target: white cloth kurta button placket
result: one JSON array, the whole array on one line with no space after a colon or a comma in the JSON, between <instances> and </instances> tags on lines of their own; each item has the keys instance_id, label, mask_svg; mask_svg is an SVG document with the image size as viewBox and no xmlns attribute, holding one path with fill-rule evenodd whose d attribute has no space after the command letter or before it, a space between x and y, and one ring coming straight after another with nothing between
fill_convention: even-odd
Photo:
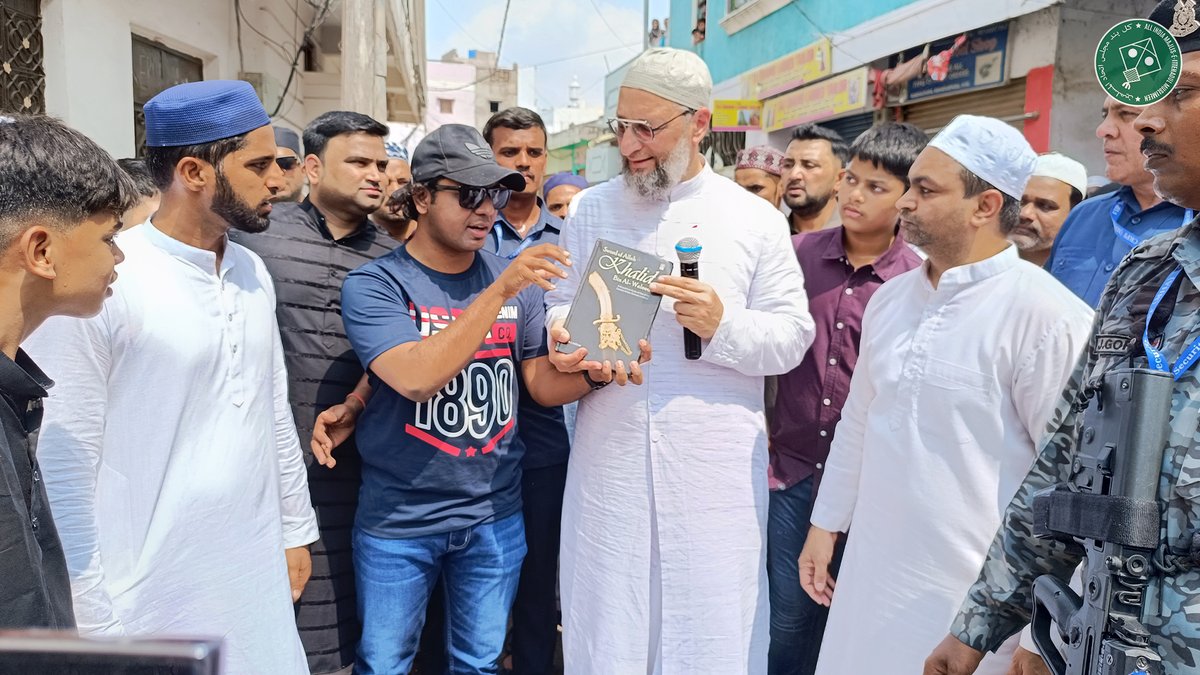
<instances>
[{"instance_id":1,"label":"white cloth kurta button placket","mask_svg":"<svg viewBox=\"0 0 1200 675\"><path fill-rule=\"evenodd\" d=\"M764 560L767 477L766 435L762 409L763 375L784 373L798 365L813 334L802 278L782 214L706 167L698 176L674 188L666 202L648 203L627 189L621 177L589 189L574 200L560 240L574 260L586 260L597 237L677 261L674 245L688 235L702 243L699 278L717 291L726 313L699 361L685 360L682 349L683 333L670 298L664 298L649 338L655 352L642 386L610 387L588 394L580 403L564 501L560 568L566 669L571 673L754 674L765 672L769 618ZM564 318L579 282L577 264L547 297L547 325ZM697 490L697 485L720 485L718 490Z\"/></svg>"},{"instance_id":2,"label":"white cloth kurta button placket","mask_svg":"<svg viewBox=\"0 0 1200 675\"><path fill-rule=\"evenodd\" d=\"M146 223L118 235L126 260L100 315L90 319L54 318L44 324L26 344L59 382L47 400L39 460L72 575L74 609L80 633L86 636L186 634L222 636L222 673L298 675L309 671L296 628L284 550L317 541L317 524L307 488L306 469L288 399L272 280L257 255L228 242L219 271L214 253L188 246Z\"/></svg>"},{"instance_id":3,"label":"white cloth kurta button placket","mask_svg":"<svg viewBox=\"0 0 1200 675\"><path fill-rule=\"evenodd\" d=\"M1063 385L1091 329L1091 310L1046 272L1020 260L1013 246L993 257L944 272L936 289L929 282L926 264L891 280L876 291L863 318L860 354L811 517L812 525L831 531L850 532L822 645L818 674L920 672L924 659L946 634L963 597L977 575L1005 507L1027 473ZM1004 675L1009 663L991 654L977 672ZM898 565L895 551L906 552Z\"/></svg>"}]
</instances>

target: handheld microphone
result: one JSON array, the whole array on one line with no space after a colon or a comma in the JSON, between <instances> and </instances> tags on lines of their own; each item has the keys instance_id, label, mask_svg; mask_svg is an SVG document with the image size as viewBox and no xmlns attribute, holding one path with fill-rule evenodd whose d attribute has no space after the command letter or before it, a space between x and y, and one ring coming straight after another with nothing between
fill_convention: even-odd
<instances>
[{"instance_id":1,"label":"handheld microphone","mask_svg":"<svg viewBox=\"0 0 1200 675\"><path fill-rule=\"evenodd\" d=\"M693 279L699 279L698 264L702 248L699 241L693 237L686 237L678 241L675 247L680 263L680 276ZM697 360L701 357L702 349L701 338L690 330L684 328L684 340L685 358L689 360Z\"/></svg>"}]
</instances>

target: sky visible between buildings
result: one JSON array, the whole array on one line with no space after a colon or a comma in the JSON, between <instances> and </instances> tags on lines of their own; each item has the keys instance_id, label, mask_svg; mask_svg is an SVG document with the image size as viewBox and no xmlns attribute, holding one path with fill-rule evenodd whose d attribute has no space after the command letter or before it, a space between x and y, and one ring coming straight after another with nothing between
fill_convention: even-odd
<instances>
[{"instance_id":1,"label":"sky visible between buildings","mask_svg":"<svg viewBox=\"0 0 1200 675\"><path fill-rule=\"evenodd\" d=\"M500 56L500 66L511 67L515 62L521 69L520 77L523 82L532 73L532 92L522 85L523 103L529 95L535 98L537 109L567 106L571 79L577 76L583 89L582 96L589 106L603 106L605 74L635 56L642 49L643 29L643 0L511 0ZM454 48L464 57L470 49L494 51L500 46L501 29L506 3L500 0L427 0L426 9L428 59L435 60ZM650 0L650 18L665 19L669 11L669 0Z\"/></svg>"}]
</instances>

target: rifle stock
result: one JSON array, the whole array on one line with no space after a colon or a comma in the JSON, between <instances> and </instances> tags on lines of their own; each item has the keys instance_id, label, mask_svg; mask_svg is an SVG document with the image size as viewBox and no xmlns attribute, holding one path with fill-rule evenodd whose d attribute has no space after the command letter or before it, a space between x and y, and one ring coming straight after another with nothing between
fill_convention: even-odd
<instances>
[{"instance_id":1,"label":"rifle stock","mask_svg":"<svg viewBox=\"0 0 1200 675\"><path fill-rule=\"evenodd\" d=\"M1173 378L1167 373L1146 369L1121 369L1105 373L1086 411L1069 481L1037 494L1034 500L1035 535L1076 541L1085 548L1082 598L1059 579L1045 574L1034 583L1033 638L1053 675L1160 675L1161 660L1150 647L1149 634L1141 622L1144 594L1154 572L1152 561L1160 542L1161 511L1157 493L1163 455L1168 439ZM1052 623L1065 643L1065 654L1060 654L1051 637Z\"/></svg>"}]
</instances>

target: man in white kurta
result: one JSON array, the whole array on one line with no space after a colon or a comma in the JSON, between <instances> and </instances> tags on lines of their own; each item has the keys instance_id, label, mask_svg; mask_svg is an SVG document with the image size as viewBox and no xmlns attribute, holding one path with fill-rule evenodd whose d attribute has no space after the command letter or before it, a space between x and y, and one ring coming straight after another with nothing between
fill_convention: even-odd
<instances>
[{"instance_id":1,"label":"man in white kurta","mask_svg":"<svg viewBox=\"0 0 1200 675\"><path fill-rule=\"evenodd\" d=\"M785 372L799 363L813 335L801 274L789 244L787 224L777 209L708 169L695 149L707 128L707 110L683 115L642 142L634 138L684 110L706 108L711 85L706 68L695 55L675 50L650 50L634 64L621 92L618 116L648 122L644 128L625 126L619 134L626 162L644 166L650 156L667 177L661 190L646 189L646 173L634 171L581 193L572 203L560 242L576 261L586 261L598 237L674 260L677 241L692 236L701 242L700 280L714 290L724 311L700 361L684 359L682 329L673 297L665 297L649 335L653 355L641 387L610 387L587 395L580 403L565 493L560 564L566 670L571 673L755 674L765 672L768 641L768 614L765 554L767 452L763 410L763 376ZM580 283L581 263L547 297L550 327L563 319ZM694 86L690 91L656 89L657 81ZM638 78L659 67L659 77Z\"/></svg>"},{"instance_id":2,"label":"man in white kurta","mask_svg":"<svg viewBox=\"0 0 1200 675\"><path fill-rule=\"evenodd\" d=\"M288 404L284 360L275 317L275 292L267 271L258 256L231 242L218 242L220 253L170 237L162 227L177 233L204 208L176 189L167 189L159 212L150 220L117 238L126 257L111 297L97 317L86 320L61 318L45 324L32 338L30 348L62 384L47 401L39 456L66 554L80 633L86 636L193 636L222 638L223 672L233 674L285 674L309 672L295 626L286 549L298 549L318 538L299 442ZM259 125L224 169L241 186L256 184L233 163L260 146L274 168L271 127ZM272 167L256 182L263 193L282 178ZM216 110L225 102L219 98L206 104Z\"/></svg>"},{"instance_id":3,"label":"man in white kurta","mask_svg":"<svg viewBox=\"0 0 1200 675\"><path fill-rule=\"evenodd\" d=\"M912 191L898 202L906 238L923 244L930 257L923 266L894 279L876 293L865 312L860 356L811 519L816 534L850 531L820 655L817 673L921 673L924 659L943 637L984 558L1003 511L1032 464L1060 392L1090 331L1091 310L1045 271L1020 259L1016 248L1003 239L1013 224L987 209L1019 197L1035 157L1021 135L997 120L961 116L928 146L911 170ZM1005 674L1015 642L985 663L983 672ZM964 195L963 165L991 186L978 195ZM966 155L969 148L1002 149L983 159ZM945 219L945 213L972 214L971 221ZM801 555L802 580L810 548Z\"/></svg>"}]
</instances>

